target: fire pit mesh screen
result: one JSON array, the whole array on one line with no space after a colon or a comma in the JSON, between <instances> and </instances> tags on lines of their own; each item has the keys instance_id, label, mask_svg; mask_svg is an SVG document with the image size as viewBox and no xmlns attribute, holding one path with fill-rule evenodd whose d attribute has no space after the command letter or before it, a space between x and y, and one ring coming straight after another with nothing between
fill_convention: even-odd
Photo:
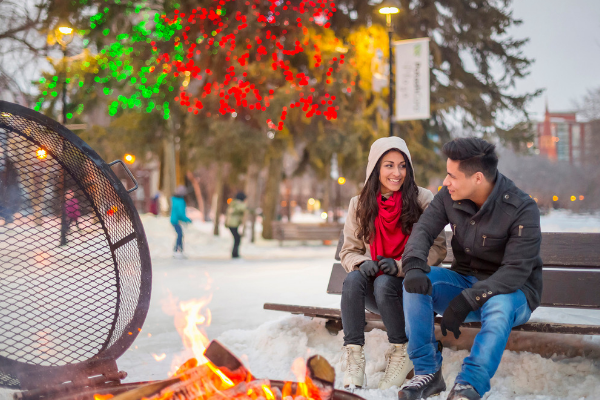
<instances>
[{"instance_id":1,"label":"fire pit mesh screen","mask_svg":"<svg viewBox=\"0 0 600 400\"><path fill-rule=\"evenodd\" d=\"M138 334L146 315L150 296L151 275L149 254L142 226L130 198L122 184L100 157L75 135L57 123L30 110L0 101L0 288L0 386L19 387L19 374L12 371L27 371L27 367L57 369L75 364L82 365L104 359L116 359L128 348Z\"/></svg>"}]
</instances>

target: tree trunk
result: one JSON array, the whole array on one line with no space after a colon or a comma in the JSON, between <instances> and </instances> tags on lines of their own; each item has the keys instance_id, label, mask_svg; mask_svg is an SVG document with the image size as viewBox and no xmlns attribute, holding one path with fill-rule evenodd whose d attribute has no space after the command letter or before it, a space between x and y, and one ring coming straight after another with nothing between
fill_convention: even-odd
<instances>
[{"instance_id":1,"label":"tree trunk","mask_svg":"<svg viewBox=\"0 0 600 400\"><path fill-rule=\"evenodd\" d=\"M330 175L331 167L331 162L327 161L325 165L325 169L326 175L324 183L324 192L323 201L321 205L323 211L327 213L327 218L325 222L329 222L332 221L332 216L330 215L331 199L331 179ZM326 159L330 161L330 157Z\"/></svg>"},{"instance_id":2,"label":"tree trunk","mask_svg":"<svg viewBox=\"0 0 600 400\"><path fill-rule=\"evenodd\" d=\"M273 239L272 223L275 219L277 208L279 201L279 192L283 169L283 154L284 148L283 143L273 143L270 154L268 168L268 172L263 202L263 231L262 236L266 239Z\"/></svg>"},{"instance_id":3,"label":"tree trunk","mask_svg":"<svg viewBox=\"0 0 600 400\"><path fill-rule=\"evenodd\" d=\"M217 164L217 168L216 185L215 191L213 199L215 212L213 235L219 237L219 228L220 216L223 212L222 208L223 200L222 202L224 184L222 170L223 166L221 164Z\"/></svg>"},{"instance_id":4,"label":"tree trunk","mask_svg":"<svg viewBox=\"0 0 600 400\"><path fill-rule=\"evenodd\" d=\"M250 212L246 214L251 223L251 231L250 240L253 244L255 241L255 224L256 218L255 209L259 206L260 194L258 186L258 181L260 169L258 164L252 163L248 165L245 189L247 197L247 206ZM244 220L244 229L242 235L245 235L246 224Z\"/></svg>"},{"instance_id":5,"label":"tree trunk","mask_svg":"<svg viewBox=\"0 0 600 400\"><path fill-rule=\"evenodd\" d=\"M198 180L195 177L192 172L188 170L186 173L187 178L191 182L197 202L198 210L202 212L203 214L203 219L205 219L204 216L204 202L202 196L202 194Z\"/></svg>"},{"instance_id":6,"label":"tree trunk","mask_svg":"<svg viewBox=\"0 0 600 400\"><path fill-rule=\"evenodd\" d=\"M176 163L175 145L172 134L163 140L164 154L164 165L162 170L163 175L161 180L163 193L169 201L175 191L176 185L177 184L176 175L177 168Z\"/></svg>"}]
</instances>

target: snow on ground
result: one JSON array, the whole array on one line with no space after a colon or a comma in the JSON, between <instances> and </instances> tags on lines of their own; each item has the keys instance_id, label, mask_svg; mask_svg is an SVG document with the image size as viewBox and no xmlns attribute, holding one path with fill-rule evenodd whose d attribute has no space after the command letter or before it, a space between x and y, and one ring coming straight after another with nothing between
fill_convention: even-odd
<instances>
[{"instance_id":1,"label":"snow on ground","mask_svg":"<svg viewBox=\"0 0 600 400\"><path fill-rule=\"evenodd\" d=\"M323 321L262 309L265 302L339 308L340 297L325 294L336 245L324 246L318 242L285 242L281 248L276 241L267 241L259 237L253 245L244 237L241 248L242 260L229 259L232 241L230 232L222 226L219 237L212 236L212 224L196 221L184 229L185 247L188 259L178 260L171 258L175 234L167 218L144 215L142 219L148 239L153 263L153 290L149 312L142 331L131 348L117 360L120 369L128 372L127 382L163 379L177 366L190 356L175 328L173 315L178 301L211 297L209 305L213 321L205 330L209 339L218 339L240 358L256 377L295 380L290 368L296 358L319 354L327 358L337 370L337 388L341 383L340 351L342 346L342 333L332 337L325 329ZM485 398L489 400L519 399L523 400L600 399L600 345L595 338L570 335L550 335L524 334L512 336L508 348L518 350L539 350L543 354L559 353L546 358L528 351L506 351L499 369L492 381L492 390ZM550 231L600 232L600 215L577 215L564 211L554 211L542 218L542 230ZM375 388L383 373L387 338L385 332L376 329L366 333L367 382L369 388ZM563 309L539 309L534 314L534 319L582 323L600 323L600 313ZM445 338L443 373L449 390L468 351L460 349L466 345ZM397 388L384 391L375 389L357 390L357 394L367 399L397 399ZM463 337L471 337L475 332L464 332ZM448 392L436 399L445 400ZM9 398L6 390L0 398ZM314 222L312 217L299 219ZM560 351L561 343L567 351Z\"/></svg>"}]
</instances>

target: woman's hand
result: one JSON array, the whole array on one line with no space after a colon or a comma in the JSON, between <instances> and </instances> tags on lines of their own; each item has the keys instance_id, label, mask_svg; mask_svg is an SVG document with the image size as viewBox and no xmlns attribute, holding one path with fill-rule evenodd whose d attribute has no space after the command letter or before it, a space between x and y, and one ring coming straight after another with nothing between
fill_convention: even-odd
<instances>
[{"instance_id":1,"label":"woman's hand","mask_svg":"<svg viewBox=\"0 0 600 400\"><path fill-rule=\"evenodd\" d=\"M367 278L370 277L375 277L375 275L379 272L380 268L376 262L371 260L367 260L367 261L362 262L359 267L359 271L363 276Z\"/></svg>"},{"instance_id":2,"label":"woman's hand","mask_svg":"<svg viewBox=\"0 0 600 400\"><path fill-rule=\"evenodd\" d=\"M398 268L395 260L391 258L384 258L384 257L380 255L376 257L379 259L378 263L377 263L380 270L384 272L385 274L393 276L397 276L398 272Z\"/></svg>"}]
</instances>

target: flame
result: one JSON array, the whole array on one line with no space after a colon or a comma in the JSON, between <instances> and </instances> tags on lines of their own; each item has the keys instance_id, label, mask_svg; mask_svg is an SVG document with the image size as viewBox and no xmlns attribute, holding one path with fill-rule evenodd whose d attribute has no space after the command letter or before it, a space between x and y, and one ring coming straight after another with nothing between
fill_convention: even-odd
<instances>
[{"instance_id":1,"label":"flame","mask_svg":"<svg viewBox=\"0 0 600 400\"><path fill-rule=\"evenodd\" d=\"M166 354L164 353L160 354L162 355L157 355L153 353L152 355L157 362L159 362L165 359L166 358Z\"/></svg>"},{"instance_id":2,"label":"flame","mask_svg":"<svg viewBox=\"0 0 600 400\"><path fill-rule=\"evenodd\" d=\"M184 315L185 325L181 328L178 327L182 336L185 348L192 350L194 357L198 360L199 364L203 364L208 361L204 356L204 351L209 343L208 339L198 327L198 325L204 325L209 326L211 321L211 314L209 309L206 308L205 315L201 314L203 310L210 301L212 296L208 296L210 297L198 300L194 299L180 303L180 309Z\"/></svg>"},{"instance_id":3,"label":"flame","mask_svg":"<svg viewBox=\"0 0 600 400\"><path fill-rule=\"evenodd\" d=\"M226 389L234 386L234 383L217 367L211 362L207 361L207 364L210 369L220 378Z\"/></svg>"},{"instance_id":4,"label":"flame","mask_svg":"<svg viewBox=\"0 0 600 400\"><path fill-rule=\"evenodd\" d=\"M110 399L114 397L114 395L110 394L103 395L101 394L94 394L94 400L106 400Z\"/></svg>"},{"instance_id":5,"label":"flame","mask_svg":"<svg viewBox=\"0 0 600 400\"><path fill-rule=\"evenodd\" d=\"M262 389L265 394L265 396L266 400L275 400L275 397L273 393L267 385L262 385Z\"/></svg>"}]
</instances>

